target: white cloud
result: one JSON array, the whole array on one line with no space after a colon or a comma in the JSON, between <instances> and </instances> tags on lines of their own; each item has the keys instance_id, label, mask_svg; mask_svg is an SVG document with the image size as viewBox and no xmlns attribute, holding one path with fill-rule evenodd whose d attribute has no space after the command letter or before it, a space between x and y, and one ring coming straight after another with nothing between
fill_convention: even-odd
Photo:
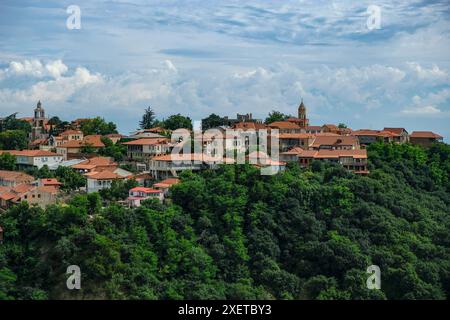
<instances>
[{"instance_id":1,"label":"white cloud","mask_svg":"<svg viewBox=\"0 0 450 320\"><path fill-rule=\"evenodd\" d=\"M443 112L442 111L434 106L429 105L427 106L419 106L408 108L402 110L402 113L408 115L435 115L440 114Z\"/></svg>"}]
</instances>

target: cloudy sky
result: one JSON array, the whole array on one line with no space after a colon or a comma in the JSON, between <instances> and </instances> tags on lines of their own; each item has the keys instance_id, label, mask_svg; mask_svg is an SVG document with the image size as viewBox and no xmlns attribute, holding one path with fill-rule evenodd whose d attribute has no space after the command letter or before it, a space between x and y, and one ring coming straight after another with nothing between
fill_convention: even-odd
<instances>
[{"instance_id":1,"label":"cloudy sky","mask_svg":"<svg viewBox=\"0 0 450 320\"><path fill-rule=\"evenodd\" d=\"M194 119L200 119L212 113L233 116L237 113L253 113L254 117L263 118L273 109L294 115L302 97L307 107L311 124L336 123L344 122L353 128L381 129L385 126L401 126L411 130L433 130L450 140L450 5L448 0L348 1L231 0L89 1L2 1L0 5L0 117L18 110L20 116L30 116L37 100L41 100L49 115L67 119L99 115L117 123L121 132L126 133L135 129L145 107L151 105L161 119L175 113L185 114ZM67 29L68 5L77 5L81 11L81 29ZM381 9L380 29L367 28L368 8L371 4Z\"/></svg>"}]
</instances>

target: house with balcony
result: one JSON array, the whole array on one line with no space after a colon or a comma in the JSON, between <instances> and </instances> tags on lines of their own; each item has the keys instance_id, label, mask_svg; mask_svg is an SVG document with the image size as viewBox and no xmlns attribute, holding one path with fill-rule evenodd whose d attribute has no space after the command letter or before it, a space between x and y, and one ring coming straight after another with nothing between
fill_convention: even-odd
<instances>
[{"instance_id":1,"label":"house with balcony","mask_svg":"<svg viewBox=\"0 0 450 320\"><path fill-rule=\"evenodd\" d=\"M63 161L63 155L43 150L0 150L0 154L7 153L16 156L16 165L20 168L32 167L33 166L39 169L46 165L50 167L58 164Z\"/></svg>"},{"instance_id":2,"label":"house with balcony","mask_svg":"<svg viewBox=\"0 0 450 320\"><path fill-rule=\"evenodd\" d=\"M141 202L148 199L156 199L160 201L161 203L164 199L164 192L161 190L151 188L143 187L136 187L129 190L129 197L127 198L127 202L129 207L139 207L141 206Z\"/></svg>"},{"instance_id":3,"label":"house with balcony","mask_svg":"<svg viewBox=\"0 0 450 320\"><path fill-rule=\"evenodd\" d=\"M168 138L143 138L123 143L123 144L127 146L127 156L129 160L136 161L147 163L152 157L169 153L173 147Z\"/></svg>"},{"instance_id":4,"label":"house with balcony","mask_svg":"<svg viewBox=\"0 0 450 320\"><path fill-rule=\"evenodd\" d=\"M426 148L431 147L431 145L435 142L441 142L443 141L443 137L438 134L435 133L430 131L415 131L411 133L410 138L410 142L413 144L419 145Z\"/></svg>"},{"instance_id":5,"label":"house with balcony","mask_svg":"<svg viewBox=\"0 0 450 320\"><path fill-rule=\"evenodd\" d=\"M330 135L329 135L315 135L308 149L317 150L325 149L334 150L347 150L360 149L359 141L357 137L355 136Z\"/></svg>"},{"instance_id":6,"label":"house with balcony","mask_svg":"<svg viewBox=\"0 0 450 320\"><path fill-rule=\"evenodd\" d=\"M338 163L348 170L358 174L367 174L370 172L368 171L367 150L365 149L336 150L323 149L318 150L306 150L298 156L300 166L304 167L308 167L314 160L334 163Z\"/></svg>"},{"instance_id":7,"label":"house with balcony","mask_svg":"<svg viewBox=\"0 0 450 320\"><path fill-rule=\"evenodd\" d=\"M171 154L156 156L149 161L149 170L151 175L157 179L163 179L171 177L177 177L180 172L185 170L198 171L207 168L215 168L221 164L226 164L235 163L234 159L223 157L215 157L201 153L190 153L186 154Z\"/></svg>"}]
</instances>

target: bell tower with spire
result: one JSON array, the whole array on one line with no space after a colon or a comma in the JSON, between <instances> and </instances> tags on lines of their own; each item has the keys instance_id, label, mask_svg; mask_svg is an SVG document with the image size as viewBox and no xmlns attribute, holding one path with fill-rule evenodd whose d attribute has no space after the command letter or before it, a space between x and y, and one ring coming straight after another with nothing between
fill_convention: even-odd
<instances>
[{"instance_id":1,"label":"bell tower with spire","mask_svg":"<svg viewBox=\"0 0 450 320\"><path fill-rule=\"evenodd\" d=\"M39 100L35 109L34 110L32 133L31 137L33 141L37 139L39 139L46 138L45 129L46 120L45 115L45 111L42 107L40 100Z\"/></svg>"},{"instance_id":2,"label":"bell tower with spire","mask_svg":"<svg viewBox=\"0 0 450 320\"><path fill-rule=\"evenodd\" d=\"M309 120L306 116L306 108L302 99L301 103L298 108L298 120L299 118L298 124L301 128L305 128L309 126Z\"/></svg>"}]
</instances>

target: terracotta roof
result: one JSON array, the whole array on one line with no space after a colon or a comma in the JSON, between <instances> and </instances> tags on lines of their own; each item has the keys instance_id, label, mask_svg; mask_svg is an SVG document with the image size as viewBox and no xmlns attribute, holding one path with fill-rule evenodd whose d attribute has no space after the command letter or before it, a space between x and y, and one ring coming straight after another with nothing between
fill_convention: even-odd
<instances>
[{"instance_id":1,"label":"terracotta roof","mask_svg":"<svg viewBox=\"0 0 450 320\"><path fill-rule=\"evenodd\" d=\"M442 139L443 137L438 134L435 133L430 131L413 131L410 136L412 138L427 138Z\"/></svg>"},{"instance_id":2,"label":"terracotta roof","mask_svg":"<svg viewBox=\"0 0 450 320\"><path fill-rule=\"evenodd\" d=\"M306 133L281 133L278 135L279 139L305 139L312 138L313 136L312 134Z\"/></svg>"},{"instance_id":3,"label":"terracotta roof","mask_svg":"<svg viewBox=\"0 0 450 320\"><path fill-rule=\"evenodd\" d=\"M142 138L140 139L131 141L123 143L125 145L155 145L167 143L169 140L166 138Z\"/></svg>"},{"instance_id":4,"label":"terracotta roof","mask_svg":"<svg viewBox=\"0 0 450 320\"><path fill-rule=\"evenodd\" d=\"M5 192L1 194L0 193L0 198L6 201L11 200L17 197L17 194L9 192Z\"/></svg>"},{"instance_id":5,"label":"terracotta roof","mask_svg":"<svg viewBox=\"0 0 450 320\"><path fill-rule=\"evenodd\" d=\"M129 191L133 192L137 192L152 193L160 193L163 191L151 188L143 187L136 187L129 190Z\"/></svg>"},{"instance_id":6,"label":"terracotta roof","mask_svg":"<svg viewBox=\"0 0 450 320\"><path fill-rule=\"evenodd\" d=\"M120 176L113 172L106 170L105 171L95 172L86 173L85 176L87 176L87 178L97 180L105 180L118 179L122 179L124 178Z\"/></svg>"},{"instance_id":7,"label":"terracotta roof","mask_svg":"<svg viewBox=\"0 0 450 320\"><path fill-rule=\"evenodd\" d=\"M116 165L118 164L110 159L112 158L106 157L95 157L88 159L78 164L72 166L72 168L78 168L76 167L80 165L85 166L103 166L112 165Z\"/></svg>"},{"instance_id":8,"label":"terracotta roof","mask_svg":"<svg viewBox=\"0 0 450 320\"><path fill-rule=\"evenodd\" d=\"M342 150L331 150L323 149L318 151L314 158L335 158L344 157L363 158L367 158L367 150L365 149Z\"/></svg>"},{"instance_id":9,"label":"terracotta roof","mask_svg":"<svg viewBox=\"0 0 450 320\"><path fill-rule=\"evenodd\" d=\"M295 147L285 152L280 153L280 154L285 155L295 155L300 154L305 151L303 150L305 149L303 149L299 147Z\"/></svg>"},{"instance_id":10,"label":"terracotta roof","mask_svg":"<svg viewBox=\"0 0 450 320\"><path fill-rule=\"evenodd\" d=\"M101 140L102 135L89 135L84 137L82 141L78 140L72 140L65 143L58 147L61 148L80 148L83 146L87 146L87 145L91 146L95 148L100 148L105 146Z\"/></svg>"},{"instance_id":11,"label":"terracotta roof","mask_svg":"<svg viewBox=\"0 0 450 320\"><path fill-rule=\"evenodd\" d=\"M233 126L234 129L241 129L245 131L246 130L255 130L266 129L267 127L267 126L261 123L253 122L238 122L240 123L235 123Z\"/></svg>"},{"instance_id":12,"label":"terracotta roof","mask_svg":"<svg viewBox=\"0 0 450 320\"><path fill-rule=\"evenodd\" d=\"M322 150L306 150L299 155L300 157L305 158L337 158L344 157L363 158L367 158L367 150L365 149L340 150L339 150L320 149Z\"/></svg>"},{"instance_id":13,"label":"terracotta roof","mask_svg":"<svg viewBox=\"0 0 450 320\"><path fill-rule=\"evenodd\" d=\"M18 194L26 193L26 192L30 191L33 187L32 185L24 183L17 185L11 189L14 192Z\"/></svg>"},{"instance_id":14,"label":"terracotta roof","mask_svg":"<svg viewBox=\"0 0 450 320\"><path fill-rule=\"evenodd\" d=\"M35 189L36 191L41 192L47 193L56 194L59 192L58 188L52 185L50 186L40 186ZM29 190L32 191L34 190Z\"/></svg>"},{"instance_id":15,"label":"terracotta roof","mask_svg":"<svg viewBox=\"0 0 450 320\"><path fill-rule=\"evenodd\" d=\"M136 174L134 177L135 180L147 179L148 180L154 178L150 175L152 174L146 173L139 173L141 174Z\"/></svg>"},{"instance_id":16,"label":"terracotta roof","mask_svg":"<svg viewBox=\"0 0 450 320\"><path fill-rule=\"evenodd\" d=\"M321 130L322 128L322 126L308 126L307 125L306 130Z\"/></svg>"},{"instance_id":17,"label":"terracotta roof","mask_svg":"<svg viewBox=\"0 0 450 320\"><path fill-rule=\"evenodd\" d=\"M115 133L111 133L113 134L107 134L106 137L118 138L122 138L123 136L121 134Z\"/></svg>"},{"instance_id":18,"label":"terracotta roof","mask_svg":"<svg viewBox=\"0 0 450 320\"><path fill-rule=\"evenodd\" d=\"M61 156L61 154L59 154L44 150L0 150L0 154L5 153L10 153L11 155L20 156L35 157L44 156Z\"/></svg>"},{"instance_id":19,"label":"terracotta roof","mask_svg":"<svg viewBox=\"0 0 450 320\"><path fill-rule=\"evenodd\" d=\"M158 188L167 188L171 186L180 182L180 180L176 178L169 178L164 180L163 180L157 183L153 184L153 187Z\"/></svg>"},{"instance_id":20,"label":"terracotta roof","mask_svg":"<svg viewBox=\"0 0 450 320\"><path fill-rule=\"evenodd\" d=\"M161 127L156 127L154 128L144 129L145 132L154 132L158 133L159 132L163 132L167 130Z\"/></svg>"},{"instance_id":21,"label":"terracotta roof","mask_svg":"<svg viewBox=\"0 0 450 320\"><path fill-rule=\"evenodd\" d=\"M22 172L14 171L0 170L0 178L4 180L13 181L18 181L16 180L25 181L31 182L35 180L33 176L26 174Z\"/></svg>"},{"instance_id":22,"label":"terracotta roof","mask_svg":"<svg viewBox=\"0 0 450 320\"><path fill-rule=\"evenodd\" d=\"M286 121L277 121L272 123L271 122L268 126L271 128L286 129L300 129L300 127L296 124L292 122Z\"/></svg>"},{"instance_id":23,"label":"terracotta roof","mask_svg":"<svg viewBox=\"0 0 450 320\"><path fill-rule=\"evenodd\" d=\"M318 148L323 145L332 146L345 146L349 145L354 146L358 146L359 144L358 138L355 136L316 136L310 147L317 148Z\"/></svg>"},{"instance_id":24,"label":"terracotta roof","mask_svg":"<svg viewBox=\"0 0 450 320\"><path fill-rule=\"evenodd\" d=\"M325 124L321 127L326 127L330 129L337 130L339 129L338 126L337 126L334 124Z\"/></svg>"},{"instance_id":25,"label":"terracotta roof","mask_svg":"<svg viewBox=\"0 0 450 320\"><path fill-rule=\"evenodd\" d=\"M105 146L101 140L102 136L100 135L88 135L84 137L83 142L85 144L91 145L94 147L103 147Z\"/></svg>"},{"instance_id":26,"label":"terracotta roof","mask_svg":"<svg viewBox=\"0 0 450 320\"><path fill-rule=\"evenodd\" d=\"M405 128L392 128L386 127L383 129L383 131L387 131L400 135L404 132L407 132Z\"/></svg>"},{"instance_id":27,"label":"terracotta roof","mask_svg":"<svg viewBox=\"0 0 450 320\"><path fill-rule=\"evenodd\" d=\"M398 136L400 135L390 131L385 131L365 129L362 129L354 131L352 133L353 136L370 136L387 137L391 137Z\"/></svg>"},{"instance_id":28,"label":"terracotta roof","mask_svg":"<svg viewBox=\"0 0 450 320\"><path fill-rule=\"evenodd\" d=\"M63 132L60 134L61 136L68 135L78 134L82 134L84 133L80 130L74 130L70 129L68 130L67 130Z\"/></svg>"},{"instance_id":29,"label":"terracotta roof","mask_svg":"<svg viewBox=\"0 0 450 320\"><path fill-rule=\"evenodd\" d=\"M43 144L48 140L46 139L37 139L33 141L29 144L35 146Z\"/></svg>"},{"instance_id":30,"label":"terracotta roof","mask_svg":"<svg viewBox=\"0 0 450 320\"><path fill-rule=\"evenodd\" d=\"M61 181L60 183L56 178L44 178L40 180L43 186L58 186L62 185Z\"/></svg>"},{"instance_id":31,"label":"terracotta roof","mask_svg":"<svg viewBox=\"0 0 450 320\"><path fill-rule=\"evenodd\" d=\"M319 133L315 133L314 136L341 136L341 135L337 133L327 132L321 132Z\"/></svg>"}]
</instances>

